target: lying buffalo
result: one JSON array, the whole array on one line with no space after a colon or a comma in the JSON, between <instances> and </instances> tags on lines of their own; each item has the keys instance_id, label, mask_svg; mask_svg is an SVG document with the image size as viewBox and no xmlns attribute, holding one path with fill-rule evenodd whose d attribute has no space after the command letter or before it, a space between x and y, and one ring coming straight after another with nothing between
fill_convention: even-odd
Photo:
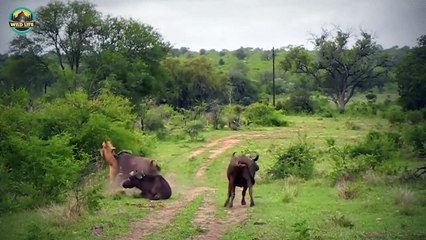
<instances>
[{"instance_id":1,"label":"lying buffalo","mask_svg":"<svg viewBox=\"0 0 426 240\"><path fill-rule=\"evenodd\" d=\"M115 148L110 141L104 141L102 144L102 154L105 161L109 164L110 170L109 176L110 178L110 183L114 186L117 182L120 182L130 177L130 171L136 170L143 171L148 174L158 174L161 170L154 160L151 160L147 158L135 155L125 151L120 151L117 155L115 152ZM116 177L119 176L119 179Z\"/></svg>"},{"instance_id":2,"label":"lying buffalo","mask_svg":"<svg viewBox=\"0 0 426 240\"><path fill-rule=\"evenodd\" d=\"M121 184L125 188L131 188L136 187L142 191L140 195L142 198L146 198L152 200L167 199L171 197L172 191L170 186L166 180L160 175L156 175L146 174L142 171L131 171L129 178Z\"/></svg>"}]
</instances>

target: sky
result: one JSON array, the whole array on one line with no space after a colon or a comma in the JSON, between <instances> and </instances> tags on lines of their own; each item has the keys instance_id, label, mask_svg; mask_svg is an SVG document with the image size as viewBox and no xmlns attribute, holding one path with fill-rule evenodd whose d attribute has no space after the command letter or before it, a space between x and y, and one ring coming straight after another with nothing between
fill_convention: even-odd
<instances>
[{"instance_id":1,"label":"sky","mask_svg":"<svg viewBox=\"0 0 426 240\"><path fill-rule=\"evenodd\" d=\"M313 34L318 36L323 29L332 29L336 26L343 30L353 32L355 37L360 34L360 28L374 35L376 42L386 48L397 46L416 46L418 36L426 34L426 0L274 0L121 0L93 0L97 10L106 15L130 17L153 27L169 42L176 48L187 47L194 51L202 49L233 50L243 47L247 47L267 49L284 47L290 45L303 45L308 48L312 47L309 40ZM48 4L48 0L5 1L0 4L0 31L0 53L7 52L9 43L16 34L10 28L8 24L8 17L13 9L20 7L25 7L35 11L38 7Z\"/></svg>"}]
</instances>

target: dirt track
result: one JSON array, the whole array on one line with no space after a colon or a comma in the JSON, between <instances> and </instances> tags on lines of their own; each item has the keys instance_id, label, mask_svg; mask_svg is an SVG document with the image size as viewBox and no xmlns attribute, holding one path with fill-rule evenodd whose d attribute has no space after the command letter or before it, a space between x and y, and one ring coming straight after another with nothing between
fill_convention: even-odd
<instances>
[{"instance_id":1,"label":"dirt track","mask_svg":"<svg viewBox=\"0 0 426 240\"><path fill-rule=\"evenodd\" d=\"M188 239L204 239L209 240L218 239L225 234L226 230L248 218L248 205L242 206L236 203L232 209L227 211L227 214L224 219L219 219L214 216L219 206L216 205L214 200L217 189L201 186L188 190L186 190L182 193L183 199L177 201L158 210L153 211L149 215L137 222L132 227L132 232L125 236L118 239L123 240L139 240L162 227L167 226L176 215L200 194L204 194L204 204L199 208L193 222L204 230L203 234L191 237ZM242 140L254 138L274 138L281 137L282 133L269 134L253 133L246 133L229 136L218 139L206 144L190 153L189 158L193 158L207 151L211 152L210 156L202 163L195 175L196 179L203 179L208 168L212 161L227 150L236 146ZM241 194L237 191L235 201L239 203ZM149 218L149 221L144 220Z\"/></svg>"}]
</instances>

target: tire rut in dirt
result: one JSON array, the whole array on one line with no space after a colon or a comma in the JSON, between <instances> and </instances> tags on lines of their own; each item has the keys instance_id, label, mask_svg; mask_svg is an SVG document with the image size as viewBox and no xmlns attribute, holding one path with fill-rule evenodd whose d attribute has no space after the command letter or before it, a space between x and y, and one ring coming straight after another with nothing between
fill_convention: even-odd
<instances>
[{"instance_id":1,"label":"tire rut in dirt","mask_svg":"<svg viewBox=\"0 0 426 240\"><path fill-rule=\"evenodd\" d=\"M155 210L136 223L131 227L132 231L129 235L118 238L120 240L138 240L165 226L169 224L174 217L178 214L191 202L198 196L205 191L211 189L207 188L200 187L183 192L184 199L175 202L166 206L160 210L157 211Z\"/></svg>"},{"instance_id":2,"label":"tire rut in dirt","mask_svg":"<svg viewBox=\"0 0 426 240\"><path fill-rule=\"evenodd\" d=\"M231 228L236 226L240 223L244 221L248 218L248 206L243 206L236 203L233 208L226 211L226 215L224 219L219 219L214 215L218 210L214 200L214 192L208 192L205 198L205 201L203 205L199 210L194 220L194 224L198 225L201 229L205 230L203 234L195 236L191 236L188 240L214 240L219 239ZM241 200L236 197L234 202L238 201Z\"/></svg>"}]
</instances>

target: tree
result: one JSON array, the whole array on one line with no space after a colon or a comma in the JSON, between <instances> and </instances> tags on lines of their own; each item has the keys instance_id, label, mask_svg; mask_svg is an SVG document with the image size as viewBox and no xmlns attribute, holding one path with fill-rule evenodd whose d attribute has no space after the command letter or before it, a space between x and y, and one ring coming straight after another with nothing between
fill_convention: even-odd
<instances>
[{"instance_id":1,"label":"tree","mask_svg":"<svg viewBox=\"0 0 426 240\"><path fill-rule=\"evenodd\" d=\"M191 108L201 103L211 102L216 99L224 99L226 90L225 87L226 87L221 78L215 73L211 64L207 59L202 57L203 58L199 58L183 61L178 59L168 58L163 62L163 65L166 70L167 79L166 77L164 98L178 108Z\"/></svg>"},{"instance_id":2,"label":"tree","mask_svg":"<svg viewBox=\"0 0 426 240\"><path fill-rule=\"evenodd\" d=\"M91 95L98 93L101 88L108 88L113 92L130 98L136 105L142 98L151 94L157 94L163 87L163 70L161 66L161 62L168 53L170 47L168 42L164 41L161 35L148 25L142 24L134 20L121 18L107 17L102 22L97 38L97 43L90 55L86 57L87 69L91 77L91 81L87 87Z\"/></svg>"},{"instance_id":3,"label":"tree","mask_svg":"<svg viewBox=\"0 0 426 240\"><path fill-rule=\"evenodd\" d=\"M319 87L336 105L339 109L344 110L346 105L357 91L359 89L363 87L371 80L377 78L386 72L385 66L386 62L386 58L381 56L377 45L370 34L362 31L361 37L357 39L350 49L348 45L351 40L351 33L337 30L336 35L332 36L329 32L324 31L322 35L314 38L313 42L315 47L314 53L310 54L307 50L302 47L292 47L281 64L282 68L287 71L306 74L314 78Z\"/></svg>"},{"instance_id":4,"label":"tree","mask_svg":"<svg viewBox=\"0 0 426 240\"><path fill-rule=\"evenodd\" d=\"M44 58L40 55L42 51L41 47L25 36L21 35L13 39L10 44L9 56L1 67L0 70L0 92L7 92L12 90L16 90L20 88L25 88L30 93L31 97L38 96L45 92L48 85L52 79L52 74L49 69L48 65Z\"/></svg>"},{"instance_id":5,"label":"tree","mask_svg":"<svg viewBox=\"0 0 426 240\"><path fill-rule=\"evenodd\" d=\"M424 95L426 91L426 35L422 35L422 36L418 38L418 46L414 48L401 60L397 66L396 71L396 78L398 82L400 99L402 105L404 109L409 110L414 110L421 109L426 107L426 99Z\"/></svg>"},{"instance_id":6,"label":"tree","mask_svg":"<svg viewBox=\"0 0 426 240\"><path fill-rule=\"evenodd\" d=\"M236 57L240 60L244 60L248 55L246 51L243 47L239 47L241 48L237 49L234 53Z\"/></svg>"},{"instance_id":7,"label":"tree","mask_svg":"<svg viewBox=\"0 0 426 240\"><path fill-rule=\"evenodd\" d=\"M241 62L239 62L233 66L229 73L229 78L231 86L230 92L231 98L230 96L231 103L237 103L243 105L248 105L253 102L257 100L258 96L257 86L255 86L255 83L251 81L248 77L248 73L249 69L247 65Z\"/></svg>"},{"instance_id":8,"label":"tree","mask_svg":"<svg viewBox=\"0 0 426 240\"><path fill-rule=\"evenodd\" d=\"M38 41L48 46L53 46L61 67L64 71L63 57L66 59L71 69L78 73L81 61L84 53L91 49L94 44L97 27L100 23L100 13L95 8L93 4L87 2L77 1L69 2L68 5L58 1L54 1L43 7L39 8L36 12L38 24L34 31L36 33Z\"/></svg>"}]
</instances>

